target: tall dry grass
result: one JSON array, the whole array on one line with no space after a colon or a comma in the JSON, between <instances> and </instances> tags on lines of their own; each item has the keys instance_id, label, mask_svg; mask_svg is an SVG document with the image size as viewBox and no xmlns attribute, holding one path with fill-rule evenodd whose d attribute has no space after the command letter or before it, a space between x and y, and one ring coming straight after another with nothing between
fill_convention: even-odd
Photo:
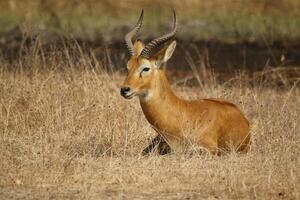
<instances>
[{"instance_id":1,"label":"tall dry grass","mask_svg":"<svg viewBox=\"0 0 300 200\"><path fill-rule=\"evenodd\" d=\"M270 84L268 80L253 81L245 74L239 73L234 79L221 84L199 75L198 79L202 81L201 87L174 86L177 94L191 99L196 98L219 97L227 99L237 104L250 120L253 137L250 152L245 155L231 154L219 157L206 154L171 154L164 156L152 155L148 157L141 156L141 151L155 134L143 116L137 99L130 101L124 100L119 94L119 86L124 76L118 72L110 73L103 71L100 61L82 52L75 57L66 49L46 54L37 48L10 65L1 59L0 89L0 199L51 199L102 199L106 198L119 199L143 198L160 199L184 199L299 199L300 169L299 148L300 138L299 132L300 96L299 85L291 84L282 89Z\"/></svg>"}]
</instances>

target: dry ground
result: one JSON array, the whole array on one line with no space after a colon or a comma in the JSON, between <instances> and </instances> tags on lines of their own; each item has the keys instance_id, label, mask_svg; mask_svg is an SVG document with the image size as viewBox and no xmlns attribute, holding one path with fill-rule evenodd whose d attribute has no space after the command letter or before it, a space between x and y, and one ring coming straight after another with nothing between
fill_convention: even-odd
<instances>
[{"instance_id":1,"label":"dry ground","mask_svg":"<svg viewBox=\"0 0 300 200\"><path fill-rule=\"evenodd\" d=\"M300 162L299 158L300 148L299 122L300 106L300 91L297 85L285 85L284 89L273 86L268 81L260 80L251 83L246 75L237 75L235 79L222 84L217 84L210 80L200 87L186 87L182 85L173 85L178 94L189 98L208 97L221 97L236 103L250 120L253 134L251 150L247 155L230 154L220 157L195 153L172 154L164 156L152 155L146 158L139 154L155 134L144 118L137 99L128 102L119 95L119 85L124 77L118 73L108 74L96 69L100 66L83 57L77 62L70 61L62 62L62 58L52 57L48 59L31 56L17 62L15 70L7 70L8 64L1 61L0 87L0 199L128 199L134 198L141 199L175 199L296 199L300 199ZM96 66L95 70L89 69L91 65Z\"/></svg>"}]
</instances>

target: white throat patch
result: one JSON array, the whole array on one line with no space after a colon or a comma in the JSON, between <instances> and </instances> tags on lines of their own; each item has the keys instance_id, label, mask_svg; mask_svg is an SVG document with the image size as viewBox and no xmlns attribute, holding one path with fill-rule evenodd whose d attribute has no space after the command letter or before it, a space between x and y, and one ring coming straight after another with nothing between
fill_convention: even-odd
<instances>
[{"instance_id":1,"label":"white throat patch","mask_svg":"<svg viewBox=\"0 0 300 200\"><path fill-rule=\"evenodd\" d=\"M140 101L142 102L146 102L150 100L153 96L153 92L148 92L145 94L143 94L139 96Z\"/></svg>"}]
</instances>

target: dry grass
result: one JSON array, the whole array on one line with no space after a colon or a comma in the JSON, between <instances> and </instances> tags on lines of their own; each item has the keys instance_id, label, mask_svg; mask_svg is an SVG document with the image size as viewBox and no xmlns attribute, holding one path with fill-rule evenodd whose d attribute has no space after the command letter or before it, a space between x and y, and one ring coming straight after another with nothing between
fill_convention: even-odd
<instances>
[{"instance_id":1,"label":"dry grass","mask_svg":"<svg viewBox=\"0 0 300 200\"><path fill-rule=\"evenodd\" d=\"M204 97L222 97L238 104L251 121L253 138L250 152L246 155L231 154L219 157L205 154L172 154L164 156L152 155L144 158L139 154L155 134L144 118L137 99L130 101L124 100L119 94L119 85L124 77L118 73L108 74L100 70L101 63L83 55L76 62L66 55L63 57L57 52L45 58L36 54L27 56L17 61L15 70L8 70L9 63L1 61L0 84L0 195L3 199L84 199L119 198L129 199L133 198L198 199L300 199L300 166L299 154L300 150L299 120L300 108L300 89L295 85L287 85L285 90L280 90L274 86L270 86L267 81L257 81L252 87L246 75L238 75L234 81L223 84L217 84L212 81L206 82L200 87L191 87L175 86L177 93L191 98Z\"/></svg>"}]
</instances>

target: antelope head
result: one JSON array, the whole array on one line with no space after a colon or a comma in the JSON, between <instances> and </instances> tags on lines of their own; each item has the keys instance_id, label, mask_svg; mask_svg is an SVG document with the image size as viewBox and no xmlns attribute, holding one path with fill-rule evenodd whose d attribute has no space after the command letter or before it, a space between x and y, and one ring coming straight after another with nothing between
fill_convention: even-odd
<instances>
[{"instance_id":1,"label":"antelope head","mask_svg":"<svg viewBox=\"0 0 300 200\"><path fill-rule=\"evenodd\" d=\"M171 32L160 37L154 39L146 45L142 41L136 40L133 44L132 40L137 34L142 25L143 17L143 9L136 25L130 32L126 34L125 38L126 44L131 56L127 63L127 67L128 73L120 92L123 97L127 99L130 99L135 96L144 97L148 97L156 88L156 81L159 77L161 73L164 73L163 64L169 60L172 55L174 51L176 46L176 42L174 39L177 27L177 23L175 11L173 11L174 21L173 28Z\"/></svg>"}]
</instances>

